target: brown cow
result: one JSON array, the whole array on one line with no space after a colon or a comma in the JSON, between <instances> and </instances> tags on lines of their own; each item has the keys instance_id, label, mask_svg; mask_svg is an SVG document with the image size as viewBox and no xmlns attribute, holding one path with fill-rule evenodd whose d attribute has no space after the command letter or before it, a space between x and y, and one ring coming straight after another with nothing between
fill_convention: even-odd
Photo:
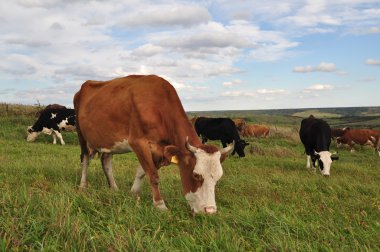
<instances>
[{"instance_id":1,"label":"brown cow","mask_svg":"<svg viewBox=\"0 0 380 252\"><path fill-rule=\"evenodd\" d=\"M235 123L236 127L240 133L247 124L245 120L244 119L236 118L238 119L233 119L234 124Z\"/></svg>"},{"instance_id":2,"label":"brown cow","mask_svg":"<svg viewBox=\"0 0 380 252\"><path fill-rule=\"evenodd\" d=\"M331 128L331 135L332 139L336 139L335 138L343 136L344 132L344 129L340 128Z\"/></svg>"},{"instance_id":3,"label":"brown cow","mask_svg":"<svg viewBox=\"0 0 380 252\"><path fill-rule=\"evenodd\" d=\"M344 132L342 136L338 137L337 138L337 143L338 145L347 144L350 146L352 152L354 151L354 147L353 149L354 144L367 145L369 145L375 148L375 152L377 150L380 157L380 149L379 145L380 135L380 131L378 130L366 129L356 129L344 128L343 130Z\"/></svg>"},{"instance_id":4,"label":"brown cow","mask_svg":"<svg viewBox=\"0 0 380 252\"><path fill-rule=\"evenodd\" d=\"M141 165L137 169L135 179L131 190L134 194L139 195L143 178L146 173L151 185L154 206L161 210L168 210L158 188L159 182L158 169L162 166L169 165L174 156L178 163L183 189L187 200L194 213L215 213L217 209L215 199L215 185L223 173L221 162L232 148L232 145L220 150L211 145L203 145L187 117L174 87L164 79L154 75L134 75L103 82L95 81L88 81L84 83L74 97L74 106L76 111L78 135L81 147L82 175L80 185L81 189L87 186L87 172L89 161L89 150L94 150L101 153L101 159L102 167L111 188L117 189L112 170L112 155L134 151Z\"/></svg>"},{"instance_id":5,"label":"brown cow","mask_svg":"<svg viewBox=\"0 0 380 252\"><path fill-rule=\"evenodd\" d=\"M250 136L257 137L267 137L269 133L270 130L269 127L268 127L264 125L246 125L240 133L242 137L252 137Z\"/></svg>"},{"instance_id":6,"label":"brown cow","mask_svg":"<svg viewBox=\"0 0 380 252\"><path fill-rule=\"evenodd\" d=\"M36 117L41 117L39 116L47 110L52 109L67 109L67 107L59 104L50 104L48 105L43 109L39 111L36 113Z\"/></svg>"}]
</instances>

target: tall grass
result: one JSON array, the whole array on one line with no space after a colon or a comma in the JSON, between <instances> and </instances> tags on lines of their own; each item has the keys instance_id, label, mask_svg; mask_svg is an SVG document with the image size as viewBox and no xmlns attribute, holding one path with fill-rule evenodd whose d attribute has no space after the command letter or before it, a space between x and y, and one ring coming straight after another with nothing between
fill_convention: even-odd
<instances>
[{"instance_id":1,"label":"tall grass","mask_svg":"<svg viewBox=\"0 0 380 252\"><path fill-rule=\"evenodd\" d=\"M359 148L355 154L345 149L339 151L340 160L332 165L331 178L325 179L318 173L306 170L306 157L294 128L276 128L268 138L252 138L245 158L230 157L223 163L224 175L218 184L216 192L218 213L211 216L192 216L185 198L182 194L178 169L174 164L160 169L161 190L170 212L158 212L152 205L152 195L147 180L142 191L141 199L137 201L129 192L138 162L133 153L114 156L114 174L120 190L116 192L109 190L98 159L92 160L89 171L90 188L81 192L77 188L80 178L80 152L75 133L64 133L65 146L53 145L50 136L40 136L35 143L28 143L24 140L27 125L33 124L33 116L16 116L0 117L0 250L28 251L33 250L60 251L124 251L242 251L263 250L286 251L376 251L380 249L380 172L380 158L369 148Z\"/></svg>"}]
</instances>

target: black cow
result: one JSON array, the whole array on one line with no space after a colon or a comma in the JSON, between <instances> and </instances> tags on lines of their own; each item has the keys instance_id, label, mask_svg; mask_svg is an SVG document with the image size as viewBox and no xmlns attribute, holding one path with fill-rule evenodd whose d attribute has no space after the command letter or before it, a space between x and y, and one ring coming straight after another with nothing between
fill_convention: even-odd
<instances>
[{"instance_id":1,"label":"black cow","mask_svg":"<svg viewBox=\"0 0 380 252\"><path fill-rule=\"evenodd\" d=\"M244 150L245 146L249 144L240 138L239 134L234 122L228 118L210 118L200 117L196 119L194 126L196 131L198 135L202 137L202 143L204 143L208 140L221 140L223 147L225 147L230 143L235 142L234 148L232 156L236 151L240 158L245 156Z\"/></svg>"},{"instance_id":2,"label":"black cow","mask_svg":"<svg viewBox=\"0 0 380 252\"><path fill-rule=\"evenodd\" d=\"M62 145L66 144L63 139L61 134L61 130L71 131L75 130L75 109L45 109L40 115L38 119L33 126L28 127L27 134L27 141L30 142L34 141L41 132L53 136L53 144L56 144L56 137L58 137Z\"/></svg>"},{"instance_id":3,"label":"black cow","mask_svg":"<svg viewBox=\"0 0 380 252\"><path fill-rule=\"evenodd\" d=\"M318 160L319 167L322 174L326 176L330 176L330 170L331 164L333 160L338 160L338 157L332 154L329 150L331 142L331 129L327 122L321 119L318 119L311 115L307 118L302 120L301 124L301 128L299 133L301 141L305 147L305 151L307 155L307 168L310 168L310 157L313 164L314 171L315 169L315 162Z\"/></svg>"}]
</instances>

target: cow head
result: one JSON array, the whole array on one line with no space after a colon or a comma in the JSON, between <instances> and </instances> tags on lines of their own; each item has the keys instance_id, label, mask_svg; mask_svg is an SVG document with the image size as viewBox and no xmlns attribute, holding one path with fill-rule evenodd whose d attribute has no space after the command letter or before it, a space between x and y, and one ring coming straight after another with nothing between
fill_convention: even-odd
<instances>
[{"instance_id":1,"label":"cow head","mask_svg":"<svg viewBox=\"0 0 380 252\"><path fill-rule=\"evenodd\" d=\"M330 170L332 162L332 161L337 160L340 158L335 154L337 153L330 153L329 151L325 151L317 152L315 151L313 159L313 164L315 160L319 160L318 161L319 168L323 176L329 176L330 174Z\"/></svg>"},{"instance_id":2,"label":"cow head","mask_svg":"<svg viewBox=\"0 0 380 252\"><path fill-rule=\"evenodd\" d=\"M244 149L248 144L249 146L249 143L242 139L240 139L236 141L233 152L232 153L233 156L235 153L236 152L239 156L240 157L245 157Z\"/></svg>"},{"instance_id":3,"label":"cow head","mask_svg":"<svg viewBox=\"0 0 380 252\"><path fill-rule=\"evenodd\" d=\"M26 137L27 142L31 142L35 141L37 137L39 134L38 132L34 131L33 127L31 126L29 126L27 130L27 139Z\"/></svg>"},{"instance_id":4,"label":"cow head","mask_svg":"<svg viewBox=\"0 0 380 252\"><path fill-rule=\"evenodd\" d=\"M198 148L191 145L186 138L186 149L190 152L179 154L179 163L182 180L185 192L185 197L194 213L203 213L212 214L216 212L217 210L215 198L215 187L218 180L222 177L223 173L221 161L226 154L233 148L232 144L223 149L219 150L214 146L207 145L203 145Z\"/></svg>"}]
</instances>

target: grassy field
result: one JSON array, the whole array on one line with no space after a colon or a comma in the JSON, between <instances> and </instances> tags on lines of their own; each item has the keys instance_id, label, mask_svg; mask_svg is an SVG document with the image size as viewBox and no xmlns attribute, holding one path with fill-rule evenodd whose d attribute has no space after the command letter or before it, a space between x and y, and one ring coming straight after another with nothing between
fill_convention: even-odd
<instances>
[{"instance_id":1,"label":"grassy field","mask_svg":"<svg viewBox=\"0 0 380 252\"><path fill-rule=\"evenodd\" d=\"M30 115L7 115L0 116L0 251L23 251L34 250L57 251L213 251L255 251L259 250L282 251L380 251L380 158L368 147L356 148L356 153L350 153L348 149L337 150L341 159L332 165L330 178L323 178L320 174L305 170L306 159L298 137L297 128L300 118L291 118L291 123L285 125L286 115L277 116L271 115L251 116L248 121L269 123L273 131L267 139L249 139L251 145L246 148L246 158L229 157L223 164L224 175L218 184L216 192L218 213L211 216L192 216L185 198L182 194L178 169L174 164L160 170L161 190L170 212L159 212L153 207L150 187L146 180L140 202L129 193L138 161L133 153L114 156L114 174L120 190L116 192L109 190L98 159L92 161L89 171L90 188L82 193L78 189L80 174L79 148L75 133L64 133L65 146L53 145L51 136L40 136L35 143L26 143L25 138L26 127L36 120Z\"/></svg>"}]
</instances>

